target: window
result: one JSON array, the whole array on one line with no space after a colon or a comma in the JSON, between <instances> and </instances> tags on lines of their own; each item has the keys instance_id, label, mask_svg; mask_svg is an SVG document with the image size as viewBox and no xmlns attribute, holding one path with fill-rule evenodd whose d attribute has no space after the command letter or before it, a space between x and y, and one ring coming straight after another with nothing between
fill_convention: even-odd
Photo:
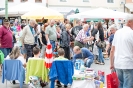
<instances>
[{"instance_id":1,"label":"window","mask_svg":"<svg viewBox=\"0 0 133 88\"><path fill-rule=\"evenodd\" d=\"M107 0L108 3L114 3L114 0Z\"/></svg>"},{"instance_id":2,"label":"window","mask_svg":"<svg viewBox=\"0 0 133 88\"><path fill-rule=\"evenodd\" d=\"M21 2L25 2L29 0L21 0Z\"/></svg>"},{"instance_id":3,"label":"window","mask_svg":"<svg viewBox=\"0 0 133 88\"><path fill-rule=\"evenodd\" d=\"M35 0L35 2L42 2L42 0Z\"/></svg>"},{"instance_id":4,"label":"window","mask_svg":"<svg viewBox=\"0 0 133 88\"><path fill-rule=\"evenodd\" d=\"M60 0L60 2L67 2L67 0Z\"/></svg>"},{"instance_id":5,"label":"window","mask_svg":"<svg viewBox=\"0 0 133 88\"><path fill-rule=\"evenodd\" d=\"M8 2L13 2L13 0L8 0Z\"/></svg>"},{"instance_id":6,"label":"window","mask_svg":"<svg viewBox=\"0 0 133 88\"><path fill-rule=\"evenodd\" d=\"M89 2L89 0L83 0L83 2Z\"/></svg>"}]
</instances>

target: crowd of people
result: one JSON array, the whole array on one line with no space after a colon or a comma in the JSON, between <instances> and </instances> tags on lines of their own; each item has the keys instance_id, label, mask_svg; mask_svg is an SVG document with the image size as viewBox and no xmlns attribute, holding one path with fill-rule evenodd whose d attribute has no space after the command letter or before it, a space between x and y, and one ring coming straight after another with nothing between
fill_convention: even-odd
<instances>
[{"instance_id":1,"label":"crowd of people","mask_svg":"<svg viewBox=\"0 0 133 88\"><path fill-rule=\"evenodd\" d=\"M132 37L133 33L131 29L133 29L132 24L133 26L133 22L132 20L133 18L129 18L127 22L127 26L123 27L123 29L117 31L117 27L114 23L107 28L108 24L100 22L88 22L90 23L79 21L81 20L76 20L76 24L74 24L67 19L64 19L64 22L57 21L51 20L47 23L45 23L41 26L34 20L29 20L29 24L26 25L25 23L20 24L19 22L12 22L12 23L7 19L3 20L3 24L0 28L0 50L4 53L4 57L7 59L17 59L21 61L23 63L24 67L26 67L26 63L30 57L46 58L45 57L46 47L49 42L52 46L52 48L53 54L57 54L58 57L63 56L64 59L71 60L74 62L78 59L82 59L84 62L85 67L89 67L90 68L93 61L97 64L101 65L105 64L103 52L105 52L111 60L111 69L114 69L114 65L115 63L116 72L118 72L118 77L120 80L120 85L122 86L126 86L126 84L123 84L124 80L128 80L131 78L127 79L126 78L126 73L129 72L133 73L133 71L131 70L120 70L123 69L132 69L132 50L133 52L132 45ZM125 74L124 78L123 79L122 75ZM56 58L55 60L60 58L54 57ZM115 55L115 59L114 61L114 57ZM124 58L128 58L128 60L126 59ZM133 82L133 80L130 81ZM120 59L123 58L122 60ZM131 82L127 83L128 84ZM132 87L127 87L130 88Z\"/></svg>"}]
</instances>

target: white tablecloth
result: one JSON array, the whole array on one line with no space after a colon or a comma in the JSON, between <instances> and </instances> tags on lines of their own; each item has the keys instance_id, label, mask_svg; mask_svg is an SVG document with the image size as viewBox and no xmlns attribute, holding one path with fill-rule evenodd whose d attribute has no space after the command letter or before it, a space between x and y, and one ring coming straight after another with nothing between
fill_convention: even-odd
<instances>
[{"instance_id":1,"label":"white tablecloth","mask_svg":"<svg viewBox=\"0 0 133 88\"><path fill-rule=\"evenodd\" d=\"M84 80L73 80L73 84L72 84L71 88L96 88L95 85L94 81Z\"/></svg>"}]
</instances>

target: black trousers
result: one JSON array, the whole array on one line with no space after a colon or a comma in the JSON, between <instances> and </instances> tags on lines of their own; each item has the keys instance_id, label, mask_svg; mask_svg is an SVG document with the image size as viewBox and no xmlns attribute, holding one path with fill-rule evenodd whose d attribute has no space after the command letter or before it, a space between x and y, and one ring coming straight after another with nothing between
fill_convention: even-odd
<instances>
[{"instance_id":1,"label":"black trousers","mask_svg":"<svg viewBox=\"0 0 133 88\"><path fill-rule=\"evenodd\" d=\"M70 47L60 47L63 48L65 52L65 56L64 57L70 60Z\"/></svg>"},{"instance_id":2,"label":"black trousers","mask_svg":"<svg viewBox=\"0 0 133 88\"><path fill-rule=\"evenodd\" d=\"M28 58L31 57L33 57L33 49L34 45L32 45L24 44L26 51L27 55L26 62L28 62Z\"/></svg>"}]
</instances>

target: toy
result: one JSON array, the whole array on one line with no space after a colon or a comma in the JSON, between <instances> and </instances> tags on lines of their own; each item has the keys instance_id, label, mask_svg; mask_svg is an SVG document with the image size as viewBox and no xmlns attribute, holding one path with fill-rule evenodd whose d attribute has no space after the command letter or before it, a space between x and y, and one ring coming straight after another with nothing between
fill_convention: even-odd
<instances>
[{"instance_id":1,"label":"toy","mask_svg":"<svg viewBox=\"0 0 133 88\"><path fill-rule=\"evenodd\" d=\"M29 88L41 88L40 83L40 81L38 77L34 76L30 76L29 79L30 79L30 83Z\"/></svg>"}]
</instances>

